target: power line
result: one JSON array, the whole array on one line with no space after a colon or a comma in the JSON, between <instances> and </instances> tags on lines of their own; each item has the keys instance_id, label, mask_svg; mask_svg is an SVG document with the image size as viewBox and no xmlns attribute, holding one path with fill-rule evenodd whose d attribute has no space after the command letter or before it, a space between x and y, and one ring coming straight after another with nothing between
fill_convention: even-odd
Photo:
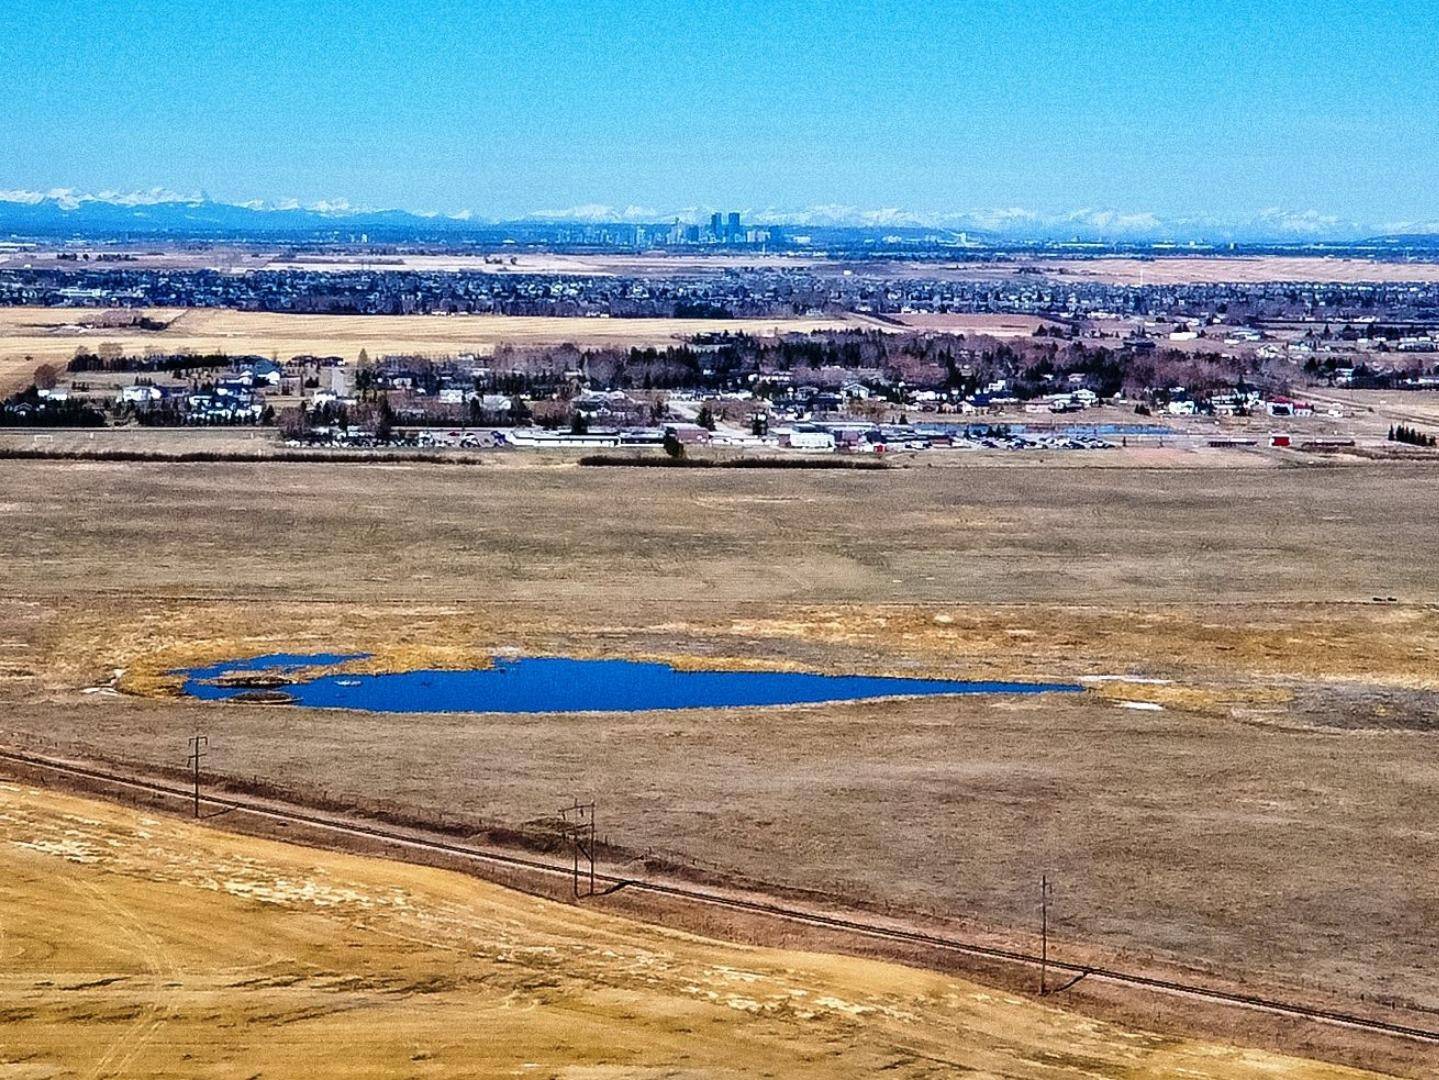
<instances>
[{"instance_id":1,"label":"power line","mask_svg":"<svg viewBox=\"0 0 1439 1080\"><path fill-rule=\"evenodd\" d=\"M1047 995L1048 941L1048 906L1051 887L1046 874L1041 876L1041 946L1040 969L1040 996Z\"/></svg>"},{"instance_id":2,"label":"power line","mask_svg":"<svg viewBox=\"0 0 1439 1080\"><path fill-rule=\"evenodd\" d=\"M200 767L202 759L208 755L208 736L197 734L189 738L190 753L187 759L193 770L193 817L200 818Z\"/></svg>"},{"instance_id":3,"label":"power line","mask_svg":"<svg viewBox=\"0 0 1439 1080\"><path fill-rule=\"evenodd\" d=\"M596 805L594 801L581 805L576 798L570 806L561 808L561 833L569 838L573 854L572 871L572 881L573 893L576 899L596 894L595 846ZM587 865L587 891L581 892L582 872L582 862Z\"/></svg>"},{"instance_id":4,"label":"power line","mask_svg":"<svg viewBox=\"0 0 1439 1080\"><path fill-rule=\"evenodd\" d=\"M915 944L989 960L1033 966L1041 959L1029 953L931 933L910 930L780 904L719 894L698 888L597 874L597 879L613 883L606 893L623 886L632 890L705 905L763 915L800 924L853 933L872 938ZM1439 1044L1439 1029L1419 1028L1305 1004L1123 970L1059 960L1048 965L1059 971L1082 977L1231 1006L1397 1036ZM342 835L382 840L398 847L440 853L478 862L558 876L565 874L570 868L527 857L417 836L358 822L346 822L297 807L269 805L233 797L222 802L227 809L285 823L297 823ZM98 781L142 792L151 797L185 798L188 792L157 781L114 773L0 746L0 760L93 782Z\"/></svg>"}]
</instances>

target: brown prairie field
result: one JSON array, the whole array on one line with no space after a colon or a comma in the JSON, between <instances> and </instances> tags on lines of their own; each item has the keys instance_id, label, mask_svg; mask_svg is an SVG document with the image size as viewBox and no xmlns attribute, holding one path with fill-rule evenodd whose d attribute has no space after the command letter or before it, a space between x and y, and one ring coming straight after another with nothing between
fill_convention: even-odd
<instances>
[{"instance_id":1,"label":"brown prairie field","mask_svg":"<svg viewBox=\"0 0 1439 1080\"><path fill-rule=\"evenodd\" d=\"M1372 1075L1321 1063L1110 1025L955 978L876 961L729 944L526 896L446 870L313 850L230 834L141 811L0 782L0 1017L0 1067L11 1076L431 1076L604 1078L757 1076L810 1077L933 1077L956 1069L994 1077L1256 1077L1328 1080Z\"/></svg>"},{"instance_id":2,"label":"brown prairie field","mask_svg":"<svg viewBox=\"0 0 1439 1080\"><path fill-rule=\"evenodd\" d=\"M102 315L94 309L0 308L0 380L13 384L27 379L40 362L64 364L81 345L93 348L110 341L137 355L147 349L238 355L339 355L353 361L362 348L375 357L392 353L439 356L470 352L485 355L500 343L527 345L574 343L583 346L665 346L697 334L726 331L765 335L841 328L850 324L846 318L741 319L577 318L482 315L345 316L245 312L226 309L151 309L145 313L168 324L164 330L81 325Z\"/></svg>"},{"instance_id":3,"label":"brown prairie field","mask_svg":"<svg viewBox=\"0 0 1439 1080\"><path fill-rule=\"evenodd\" d=\"M429 272L459 271L497 274L553 274L599 276L629 275L642 276L716 273L745 268L801 269L810 268L840 274L845 264L820 257L794 254L694 252L651 252L636 254L594 253L579 254L539 251L488 253L449 252L445 253L398 252L379 254L367 250L300 253L253 244L235 245L217 244L166 249L163 245L128 249L111 245L89 254L115 254L123 250L130 258L116 266L125 269L217 270L235 274L263 270L300 270L308 272L365 271L378 272L407 270ZM0 268L75 270L75 262L57 259L60 250L37 246L14 251L0 250ZM67 256L85 253L69 243L62 249Z\"/></svg>"},{"instance_id":4,"label":"brown prairie field","mask_svg":"<svg viewBox=\"0 0 1439 1080\"><path fill-rule=\"evenodd\" d=\"M516 256L516 262L485 262L483 256L403 255L388 266L367 263L363 256L328 260L323 256L292 262L274 258L259 264L268 269L345 270L365 266L376 269L463 270L499 273L553 273L649 276L715 273L744 268L797 269L836 276L850 272L881 276L946 277L958 280L989 280L1014 276L1021 267L1065 280L1077 278L1116 284L1183 284L1292 282L1358 283L1439 281L1439 263L1391 261L1350 257L1274 256L1161 255L1145 259L1120 256L1081 258L1010 256L1008 260L949 263L875 261L857 265L851 261L799 255L655 253L640 255L526 253Z\"/></svg>"},{"instance_id":5,"label":"brown prairie field","mask_svg":"<svg viewBox=\"0 0 1439 1080\"><path fill-rule=\"evenodd\" d=\"M1439 281L1439 262L1316 256L1227 256L1204 254L1139 257L1112 255L1077 257L1007 253L998 258L987 257L974 261L922 261L867 264L864 272L891 278L938 279L957 281L1005 281L1021 276L1027 280L1046 279L1062 287L1065 282L1090 282L1119 285L1147 285L1310 282L1343 284L1429 282ZM841 273L846 264L837 262L815 266L815 271Z\"/></svg>"},{"instance_id":6,"label":"brown prairie field","mask_svg":"<svg viewBox=\"0 0 1439 1080\"><path fill-rule=\"evenodd\" d=\"M1439 282L1439 263L1390 261L1355 258L1307 256L1268 256L1234 257L1194 255L1190 256L1162 256L1141 259L1119 256L1084 259L1028 260L1025 264L1048 276L1058 276L1063 280L1079 279L1119 285L1142 285L1310 282L1344 284L1418 282Z\"/></svg>"},{"instance_id":7,"label":"brown prairie field","mask_svg":"<svg viewBox=\"0 0 1439 1080\"><path fill-rule=\"evenodd\" d=\"M1019 314L958 314L924 313L895 316L892 321L870 320L878 326L892 330L896 322L909 329L963 335L983 335L996 338L1031 338L1037 329L1056 327L1060 324L1049 318Z\"/></svg>"},{"instance_id":8,"label":"brown prairie field","mask_svg":"<svg viewBox=\"0 0 1439 1080\"><path fill-rule=\"evenodd\" d=\"M1295 282L1353 283L1439 281L1439 262L1372 259L1351 256L1170 254L1141 258L1118 255L1077 258L977 251L973 260L923 261L846 260L825 255L662 251L639 253L592 253L520 252L503 254L323 252L301 255L257 245L219 245L170 249L149 246L128 251L135 261L115 265L129 269L211 269L235 274L259 270L348 271L457 271L505 274L552 274L653 277L714 274L743 269L805 270L820 275L864 274L873 276L985 281L1011 278L1019 273L1120 284L1181 284ZM0 267L74 269L75 263L57 261L56 251L43 247L0 253ZM74 245L66 245L66 254L76 254ZM108 255L123 250L107 246Z\"/></svg>"},{"instance_id":9,"label":"brown prairie field","mask_svg":"<svg viewBox=\"0 0 1439 1080\"><path fill-rule=\"evenodd\" d=\"M1038 876L1056 881L1054 948L1079 960L1098 957L1425 1023L1439 1005L1439 898L1434 889L1439 720L1439 586L1431 573L1439 474L1424 464L1210 469L905 468L865 474L399 465L184 465L8 461L0 472L0 740L150 769L179 768L194 729L211 735L215 778L268 785L298 799L486 830L534 831L574 794L600 800L615 867L693 876L888 913L1023 947L1032 945ZM277 651L366 651L370 669L479 664L503 647L538 653L662 657L682 663L978 678L1086 679L1084 693L1063 696L934 698L771 709L567 716L387 715L183 701L169 672L189 662Z\"/></svg>"},{"instance_id":10,"label":"brown prairie field","mask_svg":"<svg viewBox=\"0 0 1439 1080\"><path fill-rule=\"evenodd\" d=\"M45 361L23 352L0 352L0 397L28 384L31 380L36 367Z\"/></svg>"}]
</instances>

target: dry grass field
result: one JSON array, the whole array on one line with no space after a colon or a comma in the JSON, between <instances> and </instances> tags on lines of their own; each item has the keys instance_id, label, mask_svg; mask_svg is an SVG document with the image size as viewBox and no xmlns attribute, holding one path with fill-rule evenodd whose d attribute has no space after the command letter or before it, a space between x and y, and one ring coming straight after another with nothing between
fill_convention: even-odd
<instances>
[{"instance_id":1,"label":"dry grass field","mask_svg":"<svg viewBox=\"0 0 1439 1080\"><path fill-rule=\"evenodd\" d=\"M1159 255L1145 258L1103 255L1086 258L1010 253L1000 258L981 261L922 261L866 264L863 273L894 278L988 281L1011 280L1020 275L1031 281L1042 277L1061 282L1082 281L1121 285L1145 285L1290 282L1358 283L1439 281L1439 261L1405 262L1346 257L1279 256ZM816 272L841 272L846 263L835 262L817 265Z\"/></svg>"},{"instance_id":2,"label":"dry grass field","mask_svg":"<svg viewBox=\"0 0 1439 1080\"><path fill-rule=\"evenodd\" d=\"M571 254L548 252L501 253L497 255L444 254L440 255L405 254L378 260L352 255L316 255L293 261L279 256L266 261L264 268L274 270L294 269L340 271L364 268L429 271L458 271L500 274L556 274L598 276L637 276L698 275L744 269L810 269L839 271L834 263L804 255L777 255L760 253L634 254Z\"/></svg>"},{"instance_id":3,"label":"dry grass field","mask_svg":"<svg viewBox=\"0 0 1439 1080\"><path fill-rule=\"evenodd\" d=\"M1151 259L1116 257L1077 260L1069 259L1037 261L1033 264L1050 274L1123 285L1290 282L1318 282L1342 284L1393 282L1439 282L1439 262L1399 262L1337 257L1293 256L1222 257L1214 256L1162 256Z\"/></svg>"},{"instance_id":4,"label":"dry grass field","mask_svg":"<svg viewBox=\"0 0 1439 1080\"><path fill-rule=\"evenodd\" d=\"M29 383L36 367L42 362L22 352L0 353L0 396Z\"/></svg>"},{"instance_id":5,"label":"dry grass field","mask_svg":"<svg viewBox=\"0 0 1439 1080\"><path fill-rule=\"evenodd\" d=\"M295 269L310 271L395 270L656 277L718 273L744 268L798 270L837 275L847 270L871 276L940 278L980 281L1012 278L1018 271L1120 284L1155 284L1291 282L1430 282L1439 280L1439 262L1407 262L1319 256L1239 256L1175 254L1142 259L1125 256L1066 258L1013 256L1003 261L869 261L859 264L823 255L701 252L593 253L505 252L495 255L458 253L381 255L318 253L297 258L291 253L258 246L219 245L172 250L151 246L130 251L136 261L113 265L135 269L213 269L231 273ZM58 261L53 250L43 247L0 253L0 268L21 267L75 269L76 263Z\"/></svg>"},{"instance_id":6,"label":"dry grass field","mask_svg":"<svg viewBox=\"0 0 1439 1080\"><path fill-rule=\"evenodd\" d=\"M1037 328L1059 326L1055 321L1041 317L1018 314L948 314L927 313L896 316L895 321L910 329L968 335L984 335L996 338L1023 338L1032 337ZM894 323L875 319L870 321L883 328L894 329Z\"/></svg>"},{"instance_id":7,"label":"dry grass field","mask_svg":"<svg viewBox=\"0 0 1439 1080\"><path fill-rule=\"evenodd\" d=\"M160 331L80 325L101 315L93 309L0 308L0 380L23 381L42 362L64 364L82 344L94 348L111 341L136 354L148 348L260 355L341 355L352 361L363 348L376 357L392 352L443 356L466 352L489 354L498 343L663 346L696 334L725 331L763 335L839 328L847 324L846 319L730 319L724 320L624 319L482 316L332 316L242 312L222 309L152 310L149 314L170 324Z\"/></svg>"},{"instance_id":8,"label":"dry grass field","mask_svg":"<svg viewBox=\"0 0 1439 1080\"><path fill-rule=\"evenodd\" d=\"M207 247L191 244L177 250L154 245L127 250L133 260L109 265L117 269L210 269L239 274L256 270L353 271L383 271L462 272L504 274L554 274L600 276L630 275L650 276L706 274L746 268L794 269L808 268L841 273L841 264L802 254L715 253L574 254L530 251L471 254L461 251L439 254L406 252L398 253L319 252L301 255L256 245L217 244ZM8 251L0 248L0 269L17 268L76 270L76 262L57 259L57 252L43 245ZM108 244L90 254L112 254L126 249ZM67 244L65 254L84 254L84 250ZM98 264L80 264L92 270Z\"/></svg>"},{"instance_id":9,"label":"dry grass field","mask_svg":"<svg viewBox=\"0 0 1439 1080\"><path fill-rule=\"evenodd\" d=\"M1357 390L1338 388L1326 388L1310 392L1306 395L1318 401L1336 404L1356 417L1367 419L1377 431L1397 420L1422 425L1428 433L1439 429L1439 392L1425 392L1382 390Z\"/></svg>"},{"instance_id":10,"label":"dry grass field","mask_svg":"<svg viewBox=\"0 0 1439 1080\"><path fill-rule=\"evenodd\" d=\"M0 735L145 767L179 767L188 733L202 726L215 742L214 771L336 805L525 830L575 795L598 797L617 859L930 919L1005 941L1032 944L1035 883L1042 872L1056 880L1056 947L1072 956L1116 957L1424 1022L1439 1004L1439 905L1430 880L1439 842L1428 808L1439 796L1432 741L1439 736L1439 587L1430 570L1439 488L1433 468L1411 465L1244 469L905 468L879 473L668 472L529 467L157 465L10 461L0 473ZM667 657L690 663L967 677L1100 677L1069 698L937 699L753 711L656 713L619 717L381 716L177 701L168 670L191 661L274 651L367 650L377 666L470 664L503 647L563 654Z\"/></svg>"},{"instance_id":11,"label":"dry grass field","mask_svg":"<svg viewBox=\"0 0 1439 1080\"><path fill-rule=\"evenodd\" d=\"M8 1076L535 1076L590 1080L670 1076L933 1077L956 1069L992 1077L1256 1077L1325 1080L1366 1075L1321 1063L1117 1027L945 976L873 961L726 944L529 897L444 870L312 850L234 835L138 810L0 783L0 1070Z\"/></svg>"}]
</instances>

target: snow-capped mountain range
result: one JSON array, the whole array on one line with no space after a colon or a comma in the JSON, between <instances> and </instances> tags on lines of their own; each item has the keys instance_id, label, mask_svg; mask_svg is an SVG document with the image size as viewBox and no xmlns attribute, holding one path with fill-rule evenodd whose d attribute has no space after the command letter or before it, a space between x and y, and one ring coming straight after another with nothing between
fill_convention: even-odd
<instances>
[{"instance_id":1,"label":"snow-capped mountain range","mask_svg":"<svg viewBox=\"0 0 1439 1080\"><path fill-rule=\"evenodd\" d=\"M695 206L675 208L589 204L501 218L485 217L466 210L443 214L357 206L344 199L302 203L295 200L228 202L169 190L81 192L67 187L47 190L0 190L0 235L75 235L121 233L185 236L354 232L379 229L424 235L461 234L508 224L696 223L705 221L716 208ZM1169 216L1154 213L1090 208L1054 213L1016 207L934 212L824 204L796 209L779 207L739 208L746 225L784 225L794 229L843 228L911 233L968 234L977 239L1139 242L1271 243L1344 242L1379 236L1439 237L1439 221L1364 222L1316 212L1266 208L1241 219L1199 215Z\"/></svg>"}]
</instances>

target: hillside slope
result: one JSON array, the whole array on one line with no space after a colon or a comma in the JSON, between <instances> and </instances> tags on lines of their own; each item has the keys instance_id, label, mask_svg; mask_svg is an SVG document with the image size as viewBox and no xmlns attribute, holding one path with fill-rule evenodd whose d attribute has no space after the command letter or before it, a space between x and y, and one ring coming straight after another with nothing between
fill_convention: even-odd
<instances>
[{"instance_id":1,"label":"hillside slope","mask_svg":"<svg viewBox=\"0 0 1439 1080\"><path fill-rule=\"evenodd\" d=\"M8 1077L93 1076L526 1076L570 1078L784 1076L938 1076L966 1070L997 1077L1115 1076L1342 1077L1359 1073L1267 1054L1123 1030L950 978L878 962L733 946L539 900L446 871L324 852L242 837L122 807L0 784L0 1074Z\"/></svg>"}]
</instances>

